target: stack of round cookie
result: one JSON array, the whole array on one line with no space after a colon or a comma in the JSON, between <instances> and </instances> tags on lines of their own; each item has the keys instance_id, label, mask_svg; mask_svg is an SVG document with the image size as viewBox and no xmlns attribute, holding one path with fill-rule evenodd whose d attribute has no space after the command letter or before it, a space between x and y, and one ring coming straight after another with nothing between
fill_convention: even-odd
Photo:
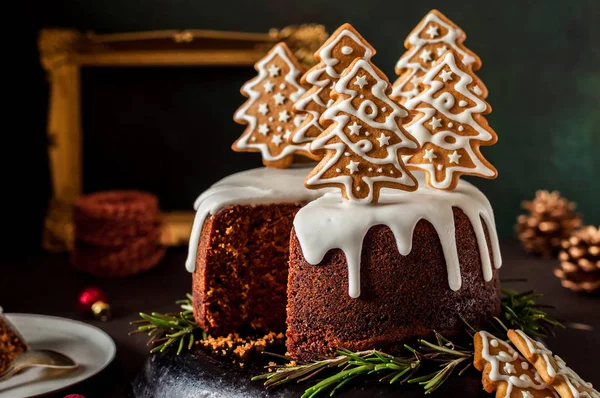
<instances>
[{"instance_id":1,"label":"stack of round cookie","mask_svg":"<svg viewBox=\"0 0 600 398\"><path fill-rule=\"evenodd\" d=\"M164 257L165 249L160 242L161 231L160 214L157 198L151 194L135 191L110 191L95 193L81 197L76 203L74 208L75 240L74 249L71 254L71 262L74 267L99 277L121 277L137 273L155 266Z\"/></svg>"}]
</instances>

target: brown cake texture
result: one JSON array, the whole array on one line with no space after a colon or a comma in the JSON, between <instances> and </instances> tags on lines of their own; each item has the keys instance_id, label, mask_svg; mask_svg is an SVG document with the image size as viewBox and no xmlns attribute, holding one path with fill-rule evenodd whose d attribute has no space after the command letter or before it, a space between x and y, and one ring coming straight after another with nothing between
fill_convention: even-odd
<instances>
[{"instance_id":1,"label":"brown cake texture","mask_svg":"<svg viewBox=\"0 0 600 398\"><path fill-rule=\"evenodd\" d=\"M304 203L284 203L264 205L238 205L226 207L205 220L201 234L193 277L193 311L199 326L213 336L222 336L245 330L271 331L285 331L289 246L289 242L294 216Z\"/></svg>"},{"instance_id":2,"label":"brown cake texture","mask_svg":"<svg viewBox=\"0 0 600 398\"><path fill-rule=\"evenodd\" d=\"M338 249L330 250L319 265L311 265L305 259L295 232L291 233L287 318L287 350L293 358L307 361L331 354L333 349L345 348L353 351L378 348L394 354L406 342L414 338L431 337L433 329L448 337L461 333L466 329L458 314L476 329L500 313L500 292L498 270L494 269L493 280L487 283L483 278L480 256L476 237L470 221L461 209L454 208L456 242L462 277L462 287L456 292L449 288L446 264L439 237L433 226L426 220L419 221L414 230L412 250L406 257L398 252L394 235L386 225L373 226L364 238L361 263L361 296L353 299L348 294L347 262L344 253ZM484 229L489 249L491 246L487 229Z\"/></svg>"},{"instance_id":3,"label":"brown cake texture","mask_svg":"<svg viewBox=\"0 0 600 398\"><path fill-rule=\"evenodd\" d=\"M27 346L25 342L8 321L4 317L0 307L0 374L6 370L17 357L27 350Z\"/></svg>"}]
</instances>

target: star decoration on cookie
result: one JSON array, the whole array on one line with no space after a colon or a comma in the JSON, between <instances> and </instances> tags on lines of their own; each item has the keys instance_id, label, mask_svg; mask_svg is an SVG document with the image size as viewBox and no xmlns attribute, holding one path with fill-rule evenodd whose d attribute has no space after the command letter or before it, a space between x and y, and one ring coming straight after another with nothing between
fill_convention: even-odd
<instances>
[{"instance_id":1,"label":"star decoration on cookie","mask_svg":"<svg viewBox=\"0 0 600 398\"><path fill-rule=\"evenodd\" d=\"M420 54L419 58L424 62L431 62L432 60L432 53L430 50L424 49Z\"/></svg>"},{"instance_id":2,"label":"star decoration on cookie","mask_svg":"<svg viewBox=\"0 0 600 398\"><path fill-rule=\"evenodd\" d=\"M264 103L260 103L258 107L258 111L261 115L265 116L264 115L268 114L269 110L268 108L268 104Z\"/></svg>"},{"instance_id":3,"label":"star decoration on cookie","mask_svg":"<svg viewBox=\"0 0 600 398\"><path fill-rule=\"evenodd\" d=\"M360 126L357 122L354 122L352 125L348 126L351 135L359 135L361 127Z\"/></svg>"},{"instance_id":4,"label":"star decoration on cookie","mask_svg":"<svg viewBox=\"0 0 600 398\"><path fill-rule=\"evenodd\" d=\"M356 162L351 160L349 164L346 167L350 172L352 174L359 171L358 170L359 162Z\"/></svg>"},{"instance_id":5,"label":"star decoration on cookie","mask_svg":"<svg viewBox=\"0 0 600 398\"><path fill-rule=\"evenodd\" d=\"M439 34L439 30L437 26L431 25L430 25L426 32L426 34L428 34L430 38L434 38L438 36Z\"/></svg>"},{"instance_id":6,"label":"star decoration on cookie","mask_svg":"<svg viewBox=\"0 0 600 398\"><path fill-rule=\"evenodd\" d=\"M361 76L357 77L355 82L354 84L358 86L362 89L367 83L366 76Z\"/></svg>"},{"instance_id":7,"label":"star decoration on cookie","mask_svg":"<svg viewBox=\"0 0 600 398\"><path fill-rule=\"evenodd\" d=\"M428 160L433 163L433 159L435 159L438 157L434 154L434 150L432 149L426 149L423 158Z\"/></svg>"},{"instance_id":8,"label":"star decoration on cookie","mask_svg":"<svg viewBox=\"0 0 600 398\"><path fill-rule=\"evenodd\" d=\"M432 118L429 124L433 129L440 128L442 127L441 118L432 117Z\"/></svg>"},{"instance_id":9,"label":"star decoration on cookie","mask_svg":"<svg viewBox=\"0 0 600 398\"><path fill-rule=\"evenodd\" d=\"M263 85L263 87L266 93L270 93L272 92L274 88L274 84L268 81L266 81Z\"/></svg>"},{"instance_id":10,"label":"star decoration on cookie","mask_svg":"<svg viewBox=\"0 0 600 398\"><path fill-rule=\"evenodd\" d=\"M278 121L280 122L287 123L290 117L290 114L288 113L289 112L285 110L278 113Z\"/></svg>"},{"instance_id":11,"label":"star decoration on cookie","mask_svg":"<svg viewBox=\"0 0 600 398\"><path fill-rule=\"evenodd\" d=\"M258 128L258 132L261 134L266 136L270 130L267 124L260 124Z\"/></svg>"},{"instance_id":12,"label":"star decoration on cookie","mask_svg":"<svg viewBox=\"0 0 600 398\"><path fill-rule=\"evenodd\" d=\"M438 47L436 50L437 56L440 57L448 50L447 46L443 45L445 46Z\"/></svg>"},{"instance_id":13,"label":"star decoration on cookie","mask_svg":"<svg viewBox=\"0 0 600 398\"><path fill-rule=\"evenodd\" d=\"M440 78L445 82L447 82L453 79L452 76L452 72L450 71L442 71L441 75L440 73Z\"/></svg>"},{"instance_id":14,"label":"star decoration on cookie","mask_svg":"<svg viewBox=\"0 0 600 398\"><path fill-rule=\"evenodd\" d=\"M283 105L285 101L286 98L283 94L279 93L278 93L273 96L273 98L274 100L277 105Z\"/></svg>"},{"instance_id":15,"label":"star decoration on cookie","mask_svg":"<svg viewBox=\"0 0 600 398\"><path fill-rule=\"evenodd\" d=\"M383 133L376 139L381 147L388 145L389 145L389 142L390 136L388 136Z\"/></svg>"},{"instance_id":16,"label":"star decoration on cookie","mask_svg":"<svg viewBox=\"0 0 600 398\"><path fill-rule=\"evenodd\" d=\"M273 143L278 146L283 142L281 134L275 134L274 136L273 134L272 141Z\"/></svg>"},{"instance_id":17,"label":"star decoration on cookie","mask_svg":"<svg viewBox=\"0 0 600 398\"><path fill-rule=\"evenodd\" d=\"M275 65L271 65L268 69L268 70L270 77L274 77L278 76L280 72L280 68Z\"/></svg>"},{"instance_id":18,"label":"star decoration on cookie","mask_svg":"<svg viewBox=\"0 0 600 398\"><path fill-rule=\"evenodd\" d=\"M454 163L459 164L459 160L462 156L455 151L453 153L448 155L449 159L450 159L450 163Z\"/></svg>"}]
</instances>

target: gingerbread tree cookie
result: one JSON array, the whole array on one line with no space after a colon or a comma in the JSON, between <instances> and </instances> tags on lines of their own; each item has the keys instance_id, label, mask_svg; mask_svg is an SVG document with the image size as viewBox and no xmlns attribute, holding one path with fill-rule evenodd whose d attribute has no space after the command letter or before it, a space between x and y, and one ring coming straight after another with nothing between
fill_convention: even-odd
<instances>
[{"instance_id":1,"label":"gingerbread tree cookie","mask_svg":"<svg viewBox=\"0 0 600 398\"><path fill-rule=\"evenodd\" d=\"M570 368L566 364L559 356L555 355L546 347L540 342L534 340L522 331L522 330L508 330L508 336L510 340L524 357L531 363L532 363L544 381L549 384L559 393L562 398L577 398L581 397L592 398L600 398L600 392L593 388L592 384L586 382L576 373Z\"/></svg>"},{"instance_id":2,"label":"gingerbread tree cookie","mask_svg":"<svg viewBox=\"0 0 600 398\"><path fill-rule=\"evenodd\" d=\"M496 392L496 398L549 398L558 397L555 391L541 379L536 369L507 343L484 331L479 331L474 336L474 367L482 372L482 381L484 390L490 393Z\"/></svg>"},{"instance_id":3,"label":"gingerbread tree cookie","mask_svg":"<svg viewBox=\"0 0 600 398\"><path fill-rule=\"evenodd\" d=\"M292 145L288 140L289 136L302 121L305 117L296 115L293 106L294 102L304 93L306 89L297 81L303 70L296 58L285 43L279 43L269 51L267 55L254 65L259 75L245 84L241 89L242 94L249 98L235 113L234 120L239 123L248 125L245 131L232 145L232 149L239 152L261 152L264 165L281 168L289 167L293 160L293 154L299 152L306 153L308 145Z\"/></svg>"},{"instance_id":4,"label":"gingerbread tree cookie","mask_svg":"<svg viewBox=\"0 0 600 398\"><path fill-rule=\"evenodd\" d=\"M481 62L478 56L461 44L466 38L465 33L456 25L440 12L436 10L432 10L422 19L405 40L404 45L408 51L401 56L396 65L395 70L399 77L393 85L393 97L397 99L402 103L420 93L419 80L431 67L433 63L451 49L459 55L463 64L475 71L481 67ZM483 98L487 97L487 90L482 83L477 89Z\"/></svg>"},{"instance_id":5,"label":"gingerbread tree cookie","mask_svg":"<svg viewBox=\"0 0 600 398\"><path fill-rule=\"evenodd\" d=\"M425 170L428 184L436 189L454 190L461 174L473 175L491 179L497 177L497 171L480 153L479 146L496 144L497 136L483 115L491 113L491 108L476 88L482 86L481 81L460 61L458 56L453 50L449 50L444 57L440 58L423 77L422 84L424 89L420 94L404 103L407 109L416 111L416 115L406 129L417 139L422 147L420 152L404 160L412 170Z\"/></svg>"},{"instance_id":6,"label":"gingerbread tree cookie","mask_svg":"<svg viewBox=\"0 0 600 398\"><path fill-rule=\"evenodd\" d=\"M385 75L369 61L357 58L342 74L330 95L336 100L321 116L321 123L330 125L311 144L311 151L325 156L309 174L304 184L309 188L336 187L341 189L344 198L359 202L374 203L378 201L380 188L387 187L409 191L415 191L418 185L415 178L406 168L400 155L413 153L418 150L418 142L402 128L402 123L409 115L408 111L390 98L391 86Z\"/></svg>"},{"instance_id":7,"label":"gingerbread tree cookie","mask_svg":"<svg viewBox=\"0 0 600 398\"><path fill-rule=\"evenodd\" d=\"M314 55L319 62L301 77L301 83L311 87L296 101L295 108L298 113L307 116L305 121L294 131L290 138L290 142L295 145L300 145L310 142L320 135L323 129L319 122L321 114L333 103L330 93L333 87L340 77L343 71L357 58L368 60L374 55L375 51L350 24L346 23L336 30ZM305 155L318 159L317 155L306 152Z\"/></svg>"}]
</instances>

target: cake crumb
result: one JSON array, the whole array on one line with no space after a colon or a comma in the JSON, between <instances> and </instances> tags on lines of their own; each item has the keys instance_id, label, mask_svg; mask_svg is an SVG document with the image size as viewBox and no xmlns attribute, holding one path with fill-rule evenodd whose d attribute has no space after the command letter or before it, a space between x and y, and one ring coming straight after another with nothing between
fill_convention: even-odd
<instances>
[{"instance_id":1,"label":"cake crumb","mask_svg":"<svg viewBox=\"0 0 600 398\"><path fill-rule=\"evenodd\" d=\"M242 337L237 333L232 333L226 336L217 336L219 337L208 336L206 339L200 340L196 343L217 355L222 356L233 356L235 360L244 361L256 354L263 352L268 348L277 345L283 344L284 340L284 333L270 332L263 336L255 337L257 336Z\"/></svg>"}]
</instances>

